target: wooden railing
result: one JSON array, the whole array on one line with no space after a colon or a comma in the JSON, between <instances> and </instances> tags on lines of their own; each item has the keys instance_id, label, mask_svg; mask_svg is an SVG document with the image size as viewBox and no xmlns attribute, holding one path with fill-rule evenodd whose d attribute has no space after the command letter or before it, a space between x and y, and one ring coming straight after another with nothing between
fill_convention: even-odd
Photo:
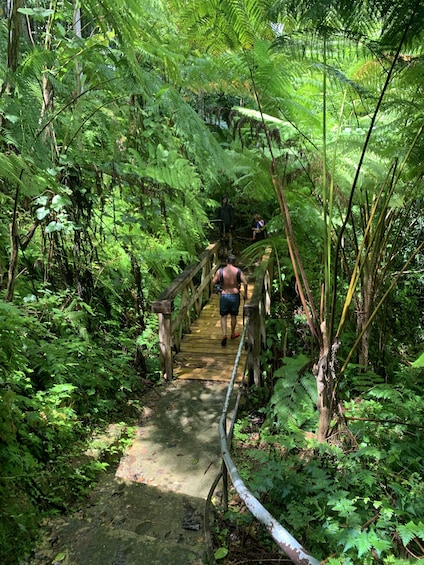
<instances>
[{"instance_id":1,"label":"wooden railing","mask_svg":"<svg viewBox=\"0 0 424 565\"><path fill-rule=\"evenodd\" d=\"M173 354L179 352L184 333L190 332L192 322L199 316L203 306L210 298L213 291L212 280L219 265L219 254L220 242L209 245L199 257L198 261L190 266L178 276L171 284L152 304L152 312L158 314L158 323L159 343L162 373L167 380L171 380L173 376ZM271 248L267 248L259 264L255 269L254 274L255 284L250 301L244 305L244 319L250 318L248 335L246 341L247 355L246 370L249 376L249 383L261 384L260 351L266 343L265 318L270 314L271 296L272 272L273 261Z\"/></svg>"},{"instance_id":2,"label":"wooden railing","mask_svg":"<svg viewBox=\"0 0 424 565\"><path fill-rule=\"evenodd\" d=\"M203 306L209 299L213 290L212 285L212 280L218 266L219 259L218 255L220 243L216 242L209 245L199 257L198 261L190 266L178 276L171 284L152 304L152 312L158 314L159 331L159 342L162 372L167 380L171 380L173 376L173 353L179 351L183 334L190 331L192 321L199 316Z\"/></svg>"},{"instance_id":3,"label":"wooden railing","mask_svg":"<svg viewBox=\"0 0 424 565\"><path fill-rule=\"evenodd\" d=\"M271 288L273 277L273 270L272 249L267 247L260 263L255 270L255 284L250 301L244 305L244 317L249 320L247 343L248 354L246 364L246 369L248 376L249 384L261 385L261 377L260 354L261 350L266 344L266 331L265 324L266 316L270 315L271 301Z\"/></svg>"}]
</instances>

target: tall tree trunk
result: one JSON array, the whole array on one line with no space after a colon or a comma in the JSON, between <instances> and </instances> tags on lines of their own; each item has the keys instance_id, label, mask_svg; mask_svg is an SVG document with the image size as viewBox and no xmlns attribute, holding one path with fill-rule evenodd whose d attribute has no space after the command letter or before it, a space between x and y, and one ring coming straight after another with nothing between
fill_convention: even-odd
<instances>
[{"instance_id":1,"label":"tall tree trunk","mask_svg":"<svg viewBox=\"0 0 424 565\"><path fill-rule=\"evenodd\" d=\"M7 5L8 29L7 61L7 68L15 72L18 66L19 54L19 44L21 28L21 15L18 11L20 7L20 0L8 0Z\"/></svg>"},{"instance_id":2,"label":"tall tree trunk","mask_svg":"<svg viewBox=\"0 0 424 565\"><path fill-rule=\"evenodd\" d=\"M20 0L7 0L6 5L6 14L8 21L8 39L6 55L6 66L8 70L12 71L12 74L16 72L18 66L19 56L19 48L21 14L17 11L20 7ZM10 74L6 73L7 78L0 87L0 98L5 92L10 95L13 95L14 87L12 82L10 82ZM0 116L0 127L4 121L3 113Z\"/></svg>"},{"instance_id":3,"label":"tall tree trunk","mask_svg":"<svg viewBox=\"0 0 424 565\"><path fill-rule=\"evenodd\" d=\"M371 315L372 307L373 287L371 278L369 276L365 276L365 280L363 282L361 292L361 308L357 316L357 326L358 334L362 332L366 326L366 328L362 336L359 348L358 363L366 370L369 359L369 345L371 330L371 326L367 325Z\"/></svg>"},{"instance_id":4,"label":"tall tree trunk","mask_svg":"<svg viewBox=\"0 0 424 565\"><path fill-rule=\"evenodd\" d=\"M54 88L49 76L49 68L44 68L42 79L42 104L40 120L50 112L52 112L54 108ZM55 20L57 5L56 1L52 3L51 7L53 7L53 14L48 19L46 24L45 43L45 48L48 52L52 50L52 44L53 24ZM60 151L57 142L54 127L51 123L45 128L44 135L46 139L50 137L55 154L59 159Z\"/></svg>"},{"instance_id":5,"label":"tall tree trunk","mask_svg":"<svg viewBox=\"0 0 424 565\"><path fill-rule=\"evenodd\" d=\"M359 347L358 362L366 371L369 361L369 346L372 326L368 323L374 309L376 291L378 287L377 283L378 271L376 257L383 242L380 238L373 238L372 243L368 249L367 255L364 259L363 268L361 272L361 284L360 307L357 316L357 327L358 335L363 333Z\"/></svg>"},{"instance_id":6,"label":"tall tree trunk","mask_svg":"<svg viewBox=\"0 0 424 565\"><path fill-rule=\"evenodd\" d=\"M13 74L17 70L19 58L19 45L21 25L21 15L18 11L20 7L20 0L7 0L6 5L6 13L8 20L8 32L7 55L6 66ZM13 301L16 278L16 274L18 262L19 244L17 213L17 206L19 191L18 185L16 189L13 216L10 226L10 256L6 297L6 301ZM5 92L12 96L14 88L9 78L1 87L0 97ZM4 118L0 118L0 124L1 126Z\"/></svg>"}]
</instances>

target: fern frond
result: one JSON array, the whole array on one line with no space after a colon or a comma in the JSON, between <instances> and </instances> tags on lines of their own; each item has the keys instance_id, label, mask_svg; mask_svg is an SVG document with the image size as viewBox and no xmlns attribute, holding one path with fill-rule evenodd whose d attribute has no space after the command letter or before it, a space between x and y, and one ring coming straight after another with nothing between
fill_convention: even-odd
<instances>
[{"instance_id":1,"label":"fern frond","mask_svg":"<svg viewBox=\"0 0 424 565\"><path fill-rule=\"evenodd\" d=\"M293 424L299 428L307 422L314 413L317 400L317 390L315 377L309 372L304 372L303 368L308 361L307 356L300 355L294 358L285 358L283 367L274 374L278 379L274 387L274 392L270 403L274 417L278 422L280 426L291 428Z\"/></svg>"}]
</instances>

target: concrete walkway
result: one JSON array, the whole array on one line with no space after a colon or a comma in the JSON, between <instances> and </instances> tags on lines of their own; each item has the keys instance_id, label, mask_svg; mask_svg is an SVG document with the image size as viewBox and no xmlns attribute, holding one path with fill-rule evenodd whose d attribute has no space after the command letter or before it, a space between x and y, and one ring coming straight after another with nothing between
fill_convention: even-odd
<instances>
[{"instance_id":1,"label":"concrete walkway","mask_svg":"<svg viewBox=\"0 0 424 565\"><path fill-rule=\"evenodd\" d=\"M218 426L228 387L224 382L177 380L149 392L143 402L143 413L132 444L126 451L117 468L106 474L92 492L87 504L72 515L52 521L51 530L45 542L28 565L45 565L53 563L71 565L204 565L208 563L204 524L205 501L221 466Z\"/></svg>"},{"instance_id":2,"label":"concrete walkway","mask_svg":"<svg viewBox=\"0 0 424 565\"><path fill-rule=\"evenodd\" d=\"M133 444L122 459L116 473L116 478L156 487L162 490L206 499L212 483L220 468L221 463L218 427L228 385L224 383L204 381L176 380L160 390L161 398L156 399L150 394L152 404L145 408L147 417L143 425L138 428Z\"/></svg>"},{"instance_id":3,"label":"concrete walkway","mask_svg":"<svg viewBox=\"0 0 424 565\"><path fill-rule=\"evenodd\" d=\"M138 429L133 443L122 459L115 475L116 481L130 488L132 497L138 488L137 504L140 514L144 516L144 534L152 537L155 541L148 553L131 563L182 565L207 563L204 529L204 519L205 503L211 487L221 468L221 463L218 425L228 385L224 383L204 381L177 380L160 389L161 398L154 398L154 392L150 394L150 401L145 408L146 419Z\"/></svg>"}]
</instances>

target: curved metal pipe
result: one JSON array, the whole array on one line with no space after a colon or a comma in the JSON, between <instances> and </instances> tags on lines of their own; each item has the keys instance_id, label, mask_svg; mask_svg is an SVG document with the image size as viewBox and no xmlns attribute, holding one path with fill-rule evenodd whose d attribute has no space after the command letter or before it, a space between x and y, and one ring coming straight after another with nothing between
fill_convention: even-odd
<instances>
[{"instance_id":1,"label":"curved metal pipe","mask_svg":"<svg viewBox=\"0 0 424 565\"><path fill-rule=\"evenodd\" d=\"M245 340L246 334L249 324L250 318L248 317L241 337L237 354L226 396L223 411L220 418L219 425L219 432L222 457L235 489L250 511L267 529L274 540L285 554L297 565L320 565L320 562L308 553L303 547L263 506L246 487L239 475L236 467L230 455L230 448L225 425L232 392L234 387L237 371Z\"/></svg>"}]
</instances>

